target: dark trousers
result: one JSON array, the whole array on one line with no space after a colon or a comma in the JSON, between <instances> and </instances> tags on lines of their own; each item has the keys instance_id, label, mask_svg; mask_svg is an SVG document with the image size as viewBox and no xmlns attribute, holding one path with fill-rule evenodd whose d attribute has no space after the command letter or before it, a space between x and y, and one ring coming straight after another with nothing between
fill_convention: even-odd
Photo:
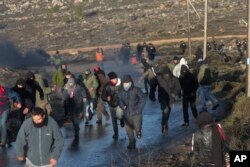
<instances>
[{"instance_id":1,"label":"dark trousers","mask_svg":"<svg viewBox=\"0 0 250 167\"><path fill-rule=\"evenodd\" d=\"M120 120L120 123L121 125L125 123L124 122L123 118L119 119L117 118L116 111L118 109L118 105L117 107L110 107L110 111L112 123L115 136L116 135L118 135L118 122L116 121Z\"/></svg>"},{"instance_id":2,"label":"dark trousers","mask_svg":"<svg viewBox=\"0 0 250 167\"><path fill-rule=\"evenodd\" d=\"M171 108L168 102L163 101L163 102L161 101L160 103L162 111L162 119L161 123L162 127L168 128L168 122L171 110Z\"/></svg>"},{"instance_id":3,"label":"dark trousers","mask_svg":"<svg viewBox=\"0 0 250 167\"><path fill-rule=\"evenodd\" d=\"M155 95L157 84L157 80L158 79L154 78L149 81L150 87L149 98L151 101L155 101L156 100Z\"/></svg>"},{"instance_id":4,"label":"dark trousers","mask_svg":"<svg viewBox=\"0 0 250 167\"><path fill-rule=\"evenodd\" d=\"M145 90L147 94L149 93L148 88L149 82L147 78L144 78L144 84Z\"/></svg>"},{"instance_id":5,"label":"dark trousers","mask_svg":"<svg viewBox=\"0 0 250 167\"><path fill-rule=\"evenodd\" d=\"M190 105L193 116L195 119L197 116L196 101L196 95L190 96L192 95L184 95L183 98L183 111L184 121L185 123L189 123L189 116L188 109L189 105Z\"/></svg>"},{"instance_id":6,"label":"dark trousers","mask_svg":"<svg viewBox=\"0 0 250 167\"><path fill-rule=\"evenodd\" d=\"M79 117L80 109L79 107L69 106L67 108L70 118L71 122L72 121L75 134L76 137L78 137L80 128L79 127Z\"/></svg>"},{"instance_id":7,"label":"dark trousers","mask_svg":"<svg viewBox=\"0 0 250 167\"><path fill-rule=\"evenodd\" d=\"M129 145L131 146L135 146L136 140L135 142L134 130L136 133L141 132L142 126L142 115L140 114L136 114L138 115L129 116L125 116L124 119L126 132L128 136L129 140Z\"/></svg>"}]
</instances>

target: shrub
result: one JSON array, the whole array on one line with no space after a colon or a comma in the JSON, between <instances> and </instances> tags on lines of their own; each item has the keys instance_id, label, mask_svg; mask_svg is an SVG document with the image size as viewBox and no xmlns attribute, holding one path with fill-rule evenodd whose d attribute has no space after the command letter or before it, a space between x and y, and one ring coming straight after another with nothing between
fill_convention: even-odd
<instances>
[{"instance_id":1,"label":"shrub","mask_svg":"<svg viewBox=\"0 0 250 167\"><path fill-rule=\"evenodd\" d=\"M56 6L52 6L52 7L48 9L48 14L51 15L55 13L59 12L60 8L58 5L54 5Z\"/></svg>"},{"instance_id":2,"label":"shrub","mask_svg":"<svg viewBox=\"0 0 250 167\"><path fill-rule=\"evenodd\" d=\"M249 143L250 134L249 136L250 128L249 126L250 122L250 114L248 110L249 110L250 106L250 98L245 96L244 94L240 94L237 98L237 100L233 107L233 110L230 116L223 121L223 126L229 138L229 148L235 150L245 150L249 147Z\"/></svg>"},{"instance_id":3,"label":"shrub","mask_svg":"<svg viewBox=\"0 0 250 167\"><path fill-rule=\"evenodd\" d=\"M73 6L73 11L74 17L78 20L80 20L84 18L84 14L83 7L79 4Z\"/></svg>"}]
</instances>

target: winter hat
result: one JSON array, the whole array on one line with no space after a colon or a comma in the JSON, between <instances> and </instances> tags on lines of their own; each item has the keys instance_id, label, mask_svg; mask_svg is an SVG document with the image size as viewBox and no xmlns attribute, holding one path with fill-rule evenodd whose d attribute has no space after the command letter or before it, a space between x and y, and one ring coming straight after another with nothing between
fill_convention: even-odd
<instances>
[{"instance_id":1,"label":"winter hat","mask_svg":"<svg viewBox=\"0 0 250 167\"><path fill-rule=\"evenodd\" d=\"M202 112L199 114L199 115L197 123L198 127L201 128L207 125L211 124L215 122L215 120L211 113L210 113L206 111Z\"/></svg>"},{"instance_id":2,"label":"winter hat","mask_svg":"<svg viewBox=\"0 0 250 167\"><path fill-rule=\"evenodd\" d=\"M180 59L176 56L174 56L173 60L178 60Z\"/></svg>"},{"instance_id":3,"label":"winter hat","mask_svg":"<svg viewBox=\"0 0 250 167\"><path fill-rule=\"evenodd\" d=\"M16 85L21 85L23 87L27 86L26 85L26 83L24 79L21 78L17 80Z\"/></svg>"},{"instance_id":4,"label":"winter hat","mask_svg":"<svg viewBox=\"0 0 250 167\"><path fill-rule=\"evenodd\" d=\"M108 73L108 76L110 80L113 79L118 78L116 73L115 72L112 72Z\"/></svg>"},{"instance_id":5,"label":"winter hat","mask_svg":"<svg viewBox=\"0 0 250 167\"><path fill-rule=\"evenodd\" d=\"M88 68L83 72L86 74L90 74L91 72L92 71Z\"/></svg>"},{"instance_id":6,"label":"winter hat","mask_svg":"<svg viewBox=\"0 0 250 167\"><path fill-rule=\"evenodd\" d=\"M29 71L28 73L27 71L26 78L27 79L33 79L34 81L35 77L35 76L33 72Z\"/></svg>"},{"instance_id":7,"label":"winter hat","mask_svg":"<svg viewBox=\"0 0 250 167\"><path fill-rule=\"evenodd\" d=\"M97 64L94 68L94 72L96 72L100 70L100 66L98 65Z\"/></svg>"}]
</instances>

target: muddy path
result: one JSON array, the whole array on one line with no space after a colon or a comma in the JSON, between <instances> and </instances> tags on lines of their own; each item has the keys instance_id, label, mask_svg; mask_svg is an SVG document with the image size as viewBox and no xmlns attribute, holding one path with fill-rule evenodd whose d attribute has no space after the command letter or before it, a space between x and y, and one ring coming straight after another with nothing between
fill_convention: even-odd
<instances>
[{"instance_id":1,"label":"muddy path","mask_svg":"<svg viewBox=\"0 0 250 167\"><path fill-rule=\"evenodd\" d=\"M73 54L73 55L78 53L79 52L88 52L96 50L96 48L111 49L121 48L121 44L114 44L112 45L105 45L88 47L72 48L59 50L61 54ZM157 40L147 41L148 43L152 43L157 46L158 45L173 43L177 43L182 41L187 42L188 40L188 38L173 38L175 39L171 39ZM207 37L207 40L210 40L215 39L215 40L239 38L246 38L246 35L222 35L224 36L219 36ZM191 37L191 42L197 41L201 41L205 38L200 36L201 37ZM46 52L51 55L55 54L55 50L51 50L49 51ZM138 43L131 43L131 46L137 46Z\"/></svg>"}]
</instances>

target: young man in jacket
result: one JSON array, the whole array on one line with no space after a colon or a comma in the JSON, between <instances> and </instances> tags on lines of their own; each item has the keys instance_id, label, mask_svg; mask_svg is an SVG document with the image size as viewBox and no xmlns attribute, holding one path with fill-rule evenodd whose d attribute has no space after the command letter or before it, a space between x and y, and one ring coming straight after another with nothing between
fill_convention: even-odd
<instances>
[{"instance_id":1,"label":"young man in jacket","mask_svg":"<svg viewBox=\"0 0 250 167\"><path fill-rule=\"evenodd\" d=\"M18 118L21 123L28 117L31 111L34 106L33 101L32 103L33 98L34 100L33 95L27 86L25 80L21 78L17 80L15 87L12 88L12 90L16 92L19 95L21 103L21 107L18 111Z\"/></svg>"},{"instance_id":2,"label":"young man in jacket","mask_svg":"<svg viewBox=\"0 0 250 167\"><path fill-rule=\"evenodd\" d=\"M44 110L36 106L32 111L32 117L27 119L22 125L19 131L17 136L16 145L17 157L19 161L27 160L25 165L30 167L37 166L45 167L56 166L58 160L60 155L63 148L63 143L64 143L62 135L58 126L55 120L46 114ZM25 149L27 144L28 151L27 149L27 155L25 155Z\"/></svg>"},{"instance_id":3,"label":"young man in jacket","mask_svg":"<svg viewBox=\"0 0 250 167\"><path fill-rule=\"evenodd\" d=\"M134 135L134 131L135 131L137 138L140 139L142 134L141 132L142 126L142 113L145 103L145 96L141 89L135 86L133 81L130 75L125 75L122 80L122 84L121 90L119 93L120 100L119 103L121 107L124 111L124 117L125 127L129 140L129 144L127 148L130 149L135 149L136 147L136 143Z\"/></svg>"},{"instance_id":4,"label":"young man in jacket","mask_svg":"<svg viewBox=\"0 0 250 167\"><path fill-rule=\"evenodd\" d=\"M16 102L15 104L17 108L21 108L21 102L19 97L18 94L11 89L3 87L4 86L0 85L0 132L1 136L0 147L4 147L6 145L7 135L7 130L6 123L9 112L10 100L14 100Z\"/></svg>"},{"instance_id":5,"label":"young man in jacket","mask_svg":"<svg viewBox=\"0 0 250 167\"><path fill-rule=\"evenodd\" d=\"M183 101L182 102L183 109L184 123L182 126L188 127L189 125L189 121L188 106L190 105L193 116L196 119L198 115L197 113L196 104L196 92L199 86L198 80L196 78L189 70L185 65L182 65L181 68L181 72L180 77L179 79L182 90Z\"/></svg>"},{"instance_id":6,"label":"young man in jacket","mask_svg":"<svg viewBox=\"0 0 250 167\"><path fill-rule=\"evenodd\" d=\"M84 89L77 84L74 78L69 78L67 83L63 92L63 101L65 101L65 106L70 116L70 120L72 121L74 129L75 135L75 140L78 140L79 138L79 129L80 131L79 124L79 117L81 110L82 112L83 103L86 102L86 93Z\"/></svg>"},{"instance_id":7,"label":"young man in jacket","mask_svg":"<svg viewBox=\"0 0 250 167\"><path fill-rule=\"evenodd\" d=\"M119 105L119 91L121 87L121 81L120 79L115 72L111 72L109 73L108 74L109 80L110 81L105 84L102 94L102 100L108 103L110 110L113 127L114 133L113 137L114 139L118 139L118 126L117 121L119 118L121 127L124 127L124 122L122 114L122 110Z\"/></svg>"},{"instance_id":8,"label":"young man in jacket","mask_svg":"<svg viewBox=\"0 0 250 167\"><path fill-rule=\"evenodd\" d=\"M106 77L105 72L101 69L99 65L96 65L94 69L94 73L96 77L98 82L97 95L97 108L96 106L97 114L97 119L96 123L101 124L102 122L102 114L106 117L106 121L108 121L110 117L108 112L110 111L107 102L105 102L101 99L102 93L104 86L108 81Z\"/></svg>"},{"instance_id":9,"label":"young man in jacket","mask_svg":"<svg viewBox=\"0 0 250 167\"><path fill-rule=\"evenodd\" d=\"M156 77L157 77L158 85L158 97L159 101L162 111L162 119L161 123L162 127L161 130L164 135L167 135L168 133L168 122L171 110L171 107L181 90L181 87L178 78L174 77L167 64L161 63L163 64L159 64L159 62L154 69Z\"/></svg>"}]
</instances>

